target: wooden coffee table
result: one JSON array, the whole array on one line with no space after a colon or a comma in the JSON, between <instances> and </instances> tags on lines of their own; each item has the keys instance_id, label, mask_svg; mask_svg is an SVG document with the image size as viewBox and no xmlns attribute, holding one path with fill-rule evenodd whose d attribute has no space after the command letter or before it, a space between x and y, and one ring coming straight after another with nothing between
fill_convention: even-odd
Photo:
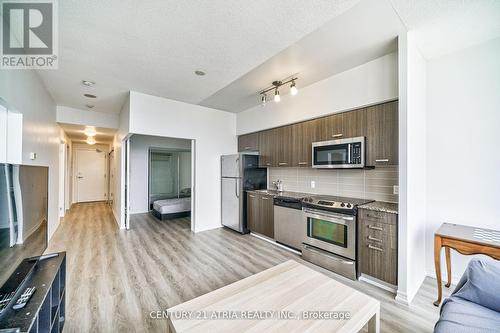
<instances>
[{"instance_id":1,"label":"wooden coffee table","mask_svg":"<svg viewBox=\"0 0 500 333\"><path fill-rule=\"evenodd\" d=\"M434 303L435 306L439 306L442 299L442 285L440 257L441 255L441 248L445 246L445 252L447 267L447 280L446 287L450 287L451 283L451 264L450 249L454 249L458 252L465 255L480 254L487 255L495 259L500 260L500 231L493 230L455 224L443 223L440 228L436 231L434 239L434 249L435 267L438 291L438 298Z\"/></svg>"},{"instance_id":2,"label":"wooden coffee table","mask_svg":"<svg viewBox=\"0 0 500 333\"><path fill-rule=\"evenodd\" d=\"M168 322L170 332L180 333L189 332L231 332L359 332L367 323L369 332L379 332L380 302L300 263L291 260L199 297L168 309ZM316 318L322 314L322 319Z\"/></svg>"}]
</instances>

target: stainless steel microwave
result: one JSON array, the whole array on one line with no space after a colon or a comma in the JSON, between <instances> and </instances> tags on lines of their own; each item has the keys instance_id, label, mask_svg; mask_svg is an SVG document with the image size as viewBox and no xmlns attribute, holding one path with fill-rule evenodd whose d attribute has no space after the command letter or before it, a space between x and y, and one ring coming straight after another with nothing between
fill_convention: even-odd
<instances>
[{"instance_id":1,"label":"stainless steel microwave","mask_svg":"<svg viewBox=\"0 0 500 333\"><path fill-rule=\"evenodd\" d=\"M350 138L318 142L312 143L312 168L363 168L365 165L365 137L356 137Z\"/></svg>"}]
</instances>

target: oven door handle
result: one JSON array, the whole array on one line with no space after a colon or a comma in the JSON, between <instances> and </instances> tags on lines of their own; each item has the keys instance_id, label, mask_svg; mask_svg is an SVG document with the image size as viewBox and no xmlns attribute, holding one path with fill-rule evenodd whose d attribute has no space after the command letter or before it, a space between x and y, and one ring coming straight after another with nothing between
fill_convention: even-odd
<instances>
[{"instance_id":1,"label":"oven door handle","mask_svg":"<svg viewBox=\"0 0 500 333\"><path fill-rule=\"evenodd\" d=\"M342 216L335 214L327 215L329 214L324 214L315 210L305 209L304 208L304 213L309 217L315 217L326 218L330 220L335 219L339 219L349 221L353 221L354 219L354 217Z\"/></svg>"},{"instance_id":2,"label":"oven door handle","mask_svg":"<svg viewBox=\"0 0 500 333\"><path fill-rule=\"evenodd\" d=\"M335 257L331 255L326 251L320 250L322 249L317 249L306 244L303 244L304 247L308 250L317 254L324 255L325 255L334 260L343 263L341 264L353 265L354 263L354 261L349 261L343 260L339 258Z\"/></svg>"}]
</instances>

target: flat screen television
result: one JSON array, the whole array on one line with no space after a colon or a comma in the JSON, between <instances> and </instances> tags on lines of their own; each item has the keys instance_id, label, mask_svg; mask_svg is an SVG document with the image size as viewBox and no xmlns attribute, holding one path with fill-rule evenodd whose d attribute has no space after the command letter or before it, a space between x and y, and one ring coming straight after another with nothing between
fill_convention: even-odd
<instances>
[{"instance_id":1,"label":"flat screen television","mask_svg":"<svg viewBox=\"0 0 500 333\"><path fill-rule=\"evenodd\" d=\"M0 294L16 291L36 264L39 256L43 254L47 246L48 200L48 167L5 164L0 163ZM16 270L15 278L8 279Z\"/></svg>"}]
</instances>

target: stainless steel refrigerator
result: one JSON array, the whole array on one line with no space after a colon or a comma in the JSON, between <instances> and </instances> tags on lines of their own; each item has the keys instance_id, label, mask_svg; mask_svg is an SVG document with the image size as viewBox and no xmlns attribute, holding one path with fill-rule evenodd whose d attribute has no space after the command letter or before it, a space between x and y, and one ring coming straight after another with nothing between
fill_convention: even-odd
<instances>
[{"instance_id":1,"label":"stainless steel refrigerator","mask_svg":"<svg viewBox=\"0 0 500 333\"><path fill-rule=\"evenodd\" d=\"M227 155L221 156L221 193L222 225L232 229L241 233L248 233L247 227L246 196L246 190L267 189L267 168L258 168L259 162L259 156L247 154L236 154L234 155Z\"/></svg>"}]
</instances>

